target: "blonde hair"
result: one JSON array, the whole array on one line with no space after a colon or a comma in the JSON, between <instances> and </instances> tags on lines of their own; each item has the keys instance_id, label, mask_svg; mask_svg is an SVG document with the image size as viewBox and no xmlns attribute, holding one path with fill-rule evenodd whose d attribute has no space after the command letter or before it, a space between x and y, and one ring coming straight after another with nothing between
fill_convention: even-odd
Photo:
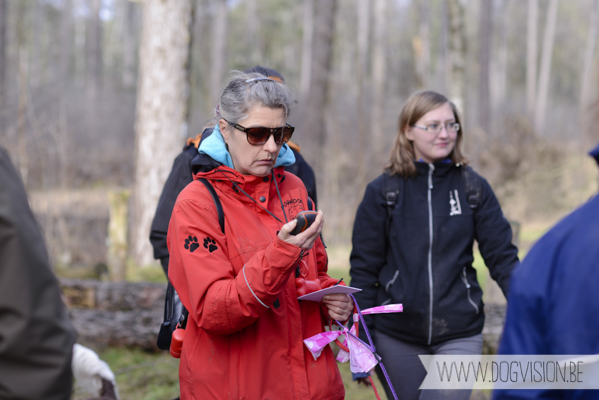
<instances>
[{"instance_id":1,"label":"blonde hair","mask_svg":"<svg viewBox=\"0 0 599 400\"><path fill-rule=\"evenodd\" d=\"M456 106L444 96L434 91L421 91L411 95L402 109L399 116L398 133L394 142L385 170L391 175L397 174L406 178L410 178L417 175L417 171L414 164L415 154L413 143L406 137L406 131L412 127L423 115L447 103L452 109L455 120L460 125L460 129L457 133L456 143L452 151L449 156L454 163L466 163L465 157L462 154L461 147L463 132L462 126Z\"/></svg>"}]
</instances>

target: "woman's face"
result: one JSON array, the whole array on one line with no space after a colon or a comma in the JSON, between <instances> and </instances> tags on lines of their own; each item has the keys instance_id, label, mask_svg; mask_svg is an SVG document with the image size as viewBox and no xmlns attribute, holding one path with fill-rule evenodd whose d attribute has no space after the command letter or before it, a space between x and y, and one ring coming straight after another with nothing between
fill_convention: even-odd
<instances>
[{"instance_id":1,"label":"woman's face","mask_svg":"<svg viewBox=\"0 0 599 400\"><path fill-rule=\"evenodd\" d=\"M269 175L274 167L282 144L277 146L272 135L268 138L267 142L262 145L251 145L248 141L245 133L231 126L222 118L219 122L220 129L229 150L235 170L245 175L252 175L262 177ZM279 108L277 109L261 106L254 106L249 112L246 118L237 122L241 126L246 128L259 127L275 128L284 127L286 122L284 110Z\"/></svg>"},{"instance_id":2,"label":"woman's face","mask_svg":"<svg viewBox=\"0 0 599 400\"><path fill-rule=\"evenodd\" d=\"M408 127L405 133L407 138L413 143L416 161L422 160L428 163L433 163L447 158L454 149L458 132L451 132L446 129L446 124L456 122L455 117L452 109L448 102L424 114L412 127ZM416 126L424 128L436 123L442 127L440 132L434 133L424 129L418 128Z\"/></svg>"}]
</instances>

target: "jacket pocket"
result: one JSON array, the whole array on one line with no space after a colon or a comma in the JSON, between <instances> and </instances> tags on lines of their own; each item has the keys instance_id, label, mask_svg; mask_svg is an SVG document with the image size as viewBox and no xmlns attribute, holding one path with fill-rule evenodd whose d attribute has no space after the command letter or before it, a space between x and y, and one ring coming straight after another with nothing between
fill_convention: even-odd
<instances>
[{"instance_id":1,"label":"jacket pocket","mask_svg":"<svg viewBox=\"0 0 599 400\"><path fill-rule=\"evenodd\" d=\"M467 297L469 302L474 308L477 315L479 312L479 308L476 304L472 299L470 290L471 286L467 278L467 272L466 267L463 268L462 279L463 281L467 290Z\"/></svg>"}]
</instances>

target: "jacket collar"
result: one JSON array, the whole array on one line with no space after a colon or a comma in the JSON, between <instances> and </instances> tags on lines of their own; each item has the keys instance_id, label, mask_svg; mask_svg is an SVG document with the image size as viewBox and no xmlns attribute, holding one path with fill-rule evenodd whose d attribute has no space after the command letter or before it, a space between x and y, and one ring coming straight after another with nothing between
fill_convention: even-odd
<instances>
[{"instance_id":1,"label":"jacket collar","mask_svg":"<svg viewBox=\"0 0 599 400\"><path fill-rule=\"evenodd\" d=\"M447 161L441 161L433 163L434 167L433 175L437 176L442 176L447 174L454 168L462 166L462 163L454 163L449 160ZM414 164L417 170L419 175L428 175L429 171L429 163L422 161L414 161Z\"/></svg>"}]
</instances>

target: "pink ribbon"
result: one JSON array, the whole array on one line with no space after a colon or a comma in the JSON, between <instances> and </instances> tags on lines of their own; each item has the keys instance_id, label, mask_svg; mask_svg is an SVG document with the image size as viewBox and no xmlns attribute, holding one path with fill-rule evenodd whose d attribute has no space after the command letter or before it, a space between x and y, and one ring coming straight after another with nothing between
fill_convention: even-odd
<instances>
[{"instance_id":1,"label":"pink ribbon","mask_svg":"<svg viewBox=\"0 0 599 400\"><path fill-rule=\"evenodd\" d=\"M346 335L342 342L350 350L349 353L344 350L340 349L336 359L340 362L345 362L350 361L350 369L353 373L368 372L377 365L378 361L371 350L366 347L363 343L355 338L355 324L349 331L346 327L342 330L325 332L320 333L304 340L306 346L312 354L316 361L320 355L323 349L329 344L341 336ZM402 312L403 308L402 304L392 304L388 305L375 307L362 311L363 315L383 313L389 313ZM354 322L358 316L354 313Z\"/></svg>"}]
</instances>

